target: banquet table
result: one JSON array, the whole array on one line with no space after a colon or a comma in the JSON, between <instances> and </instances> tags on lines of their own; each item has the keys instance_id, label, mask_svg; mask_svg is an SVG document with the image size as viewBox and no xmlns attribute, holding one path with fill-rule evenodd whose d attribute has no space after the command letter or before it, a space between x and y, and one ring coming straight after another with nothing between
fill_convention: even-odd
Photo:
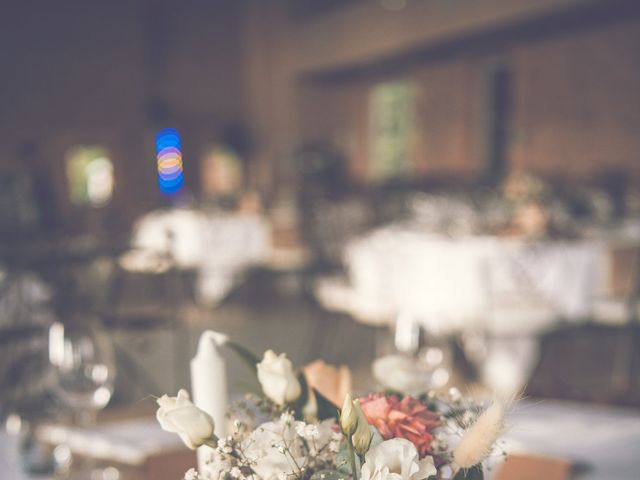
<instances>
[{"instance_id":1,"label":"banquet table","mask_svg":"<svg viewBox=\"0 0 640 480\"><path fill-rule=\"evenodd\" d=\"M145 416L103 423L90 427L72 427L55 424L43 424L38 427L36 437L39 445L45 446L41 451L48 451L52 445L66 445L74 456L92 458L97 468L117 467L118 475L104 475L99 478L118 478L122 480L166 480L180 478L181 473L195 464L195 455L185 448L178 436L162 430L155 418ZM27 462L20 453L21 435L6 433L3 428L0 432L0 480L52 480L60 477L50 473L28 473L22 466Z\"/></svg>"},{"instance_id":2,"label":"banquet table","mask_svg":"<svg viewBox=\"0 0 640 480\"><path fill-rule=\"evenodd\" d=\"M351 287L352 304L366 313L358 316L364 320L385 318L392 322L400 315L411 316L429 331L444 332L470 327L478 327L497 330L509 330L512 326L528 329L527 334L542 330L559 320L578 322L588 317L601 288L604 264L603 244L595 240L542 240L528 241L491 236L465 236L455 237L429 233L404 226L391 225L354 239L346 248L344 258ZM514 311L519 316L529 315L515 326Z\"/></svg>"},{"instance_id":3,"label":"banquet table","mask_svg":"<svg viewBox=\"0 0 640 480\"><path fill-rule=\"evenodd\" d=\"M138 252L169 256L178 269L193 269L197 271L198 277L196 289L200 300L209 305L216 305L227 295L236 284L243 271L252 266L265 262L271 253L271 234L269 226L265 218L257 214L185 209L160 210L151 212L139 219L134 228L131 244Z\"/></svg>"},{"instance_id":4,"label":"banquet table","mask_svg":"<svg viewBox=\"0 0 640 480\"><path fill-rule=\"evenodd\" d=\"M640 470L640 410L627 408L549 400L525 400L515 405L507 418L507 426L502 447L507 453L524 453L542 455L569 460L575 467L572 480L638 480ZM17 438L2 432L0 436L0 478L15 480L49 479L45 476L31 477L22 472L19 465ZM491 479L499 470L500 457L491 457L487 478ZM142 423L137 434L124 430L118 435L138 438L151 427ZM153 435L155 441L162 432ZM176 440L167 436L168 441Z\"/></svg>"},{"instance_id":5,"label":"banquet table","mask_svg":"<svg viewBox=\"0 0 640 480\"><path fill-rule=\"evenodd\" d=\"M640 476L640 410L636 409L547 400L534 401L530 400L517 403L508 418L503 448L508 453L520 452L566 459L574 466L572 480L637 480ZM497 464L503 460L494 459L493 463Z\"/></svg>"}]
</instances>

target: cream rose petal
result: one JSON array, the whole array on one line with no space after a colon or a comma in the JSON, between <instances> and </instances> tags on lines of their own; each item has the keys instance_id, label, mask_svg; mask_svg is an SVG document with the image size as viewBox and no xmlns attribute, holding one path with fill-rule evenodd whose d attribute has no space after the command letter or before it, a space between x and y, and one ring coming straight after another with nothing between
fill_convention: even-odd
<instances>
[{"instance_id":1,"label":"cream rose petal","mask_svg":"<svg viewBox=\"0 0 640 480\"><path fill-rule=\"evenodd\" d=\"M214 423L211 416L193 404L190 400L188 393L184 390L179 390L177 397L169 397L165 395L157 400L159 408L156 413L156 418L163 429L169 432L178 434L183 441L189 448L194 449L207 442L214 439Z\"/></svg>"},{"instance_id":2,"label":"cream rose petal","mask_svg":"<svg viewBox=\"0 0 640 480\"><path fill-rule=\"evenodd\" d=\"M261 362L257 364L257 369L258 379L266 396L276 403L280 405L293 401L300 396L301 390L301 386L294 373L291 361L287 359L285 354L276 355L272 350L267 350L265 353Z\"/></svg>"},{"instance_id":3,"label":"cream rose petal","mask_svg":"<svg viewBox=\"0 0 640 480\"><path fill-rule=\"evenodd\" d=\"M211 417L205 412L192 405L186 406L178 407L166 413L165 418L166 422L177 430L189 431L189 435L195 438L206 438L211 437L213 430Z\"/></svg>"}]
</instances>

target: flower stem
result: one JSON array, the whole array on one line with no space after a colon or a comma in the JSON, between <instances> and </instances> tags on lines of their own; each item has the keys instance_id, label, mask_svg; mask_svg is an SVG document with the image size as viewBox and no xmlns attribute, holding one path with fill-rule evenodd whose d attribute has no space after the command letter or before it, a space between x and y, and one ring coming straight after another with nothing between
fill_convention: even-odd
<instances>
[{"instance_id":1,"label":"flower stem","mask_svg":"<svg viewBox=\"0 0 640 480\"><path fill-rule=\"evenodd\" d=\"M353 480L358 480L358 475L355 457L355 453L354 448L352 442L352 435L348 435L348 446L349 454L351 462L351 467L353 478Z\"/></svg>"}]
</instances>

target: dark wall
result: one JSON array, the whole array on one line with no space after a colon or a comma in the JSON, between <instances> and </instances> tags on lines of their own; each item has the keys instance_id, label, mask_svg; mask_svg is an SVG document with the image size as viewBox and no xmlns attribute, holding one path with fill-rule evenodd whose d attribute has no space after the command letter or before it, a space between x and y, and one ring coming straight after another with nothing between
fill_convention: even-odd
<instances>
[{"instance_id":1,"label":"dark wall","mask_svg":"<svg viewBox=\"0 0 640 480\"><path fill-rule=\"evenodd\" d=\"M531 20L526 27L517 28L513 26L482 35L476 34L413 54L315 79L304 85L298 106L302 138L309 140L326 139L341 148L351 160L351 173L366 179L369 172L368 94L377 82L392 79L405 79L416 87L415 146L411 160L421 174L479 177L495 166L496 156L503 164L500 169L522 168L546 175L588 180L608 170L620 171L640 184L640 89L640 57L637 50L640 40L640 8L615 8L610 8L553 17L547 21ZM496 72L503 72L502 85L496 85ZM499 109L500 122L494 123Z\"/></svg>"},{"instance_id":2,"label":"dark wall","mask_svg":"<svg viewBox=\"0 0 640 480\"><path fill-rule=\"evenodd\" d=\"M149 0L39 2L26 0L4 7L0 19L0 139L3 146L0 162L0 172L33 167L50 175L61 217L70 228L87 229L87 216L107 228L126 229L131 220L161 200L155 185L153 138L155 131L164 126L178 127L183 137L186 182L193 188L197 183L197 156L205 143L213 138L227 123L240 121L243 116L238 1L199 1L177 2ZM98 212L85 212L72 208L67 201L64 168L64 152L73 144L103 144L110 149L116 172L115 196L111 204ZM21 152L28 143L35 167L26 165Z\"/></svg>"}]
</instances>

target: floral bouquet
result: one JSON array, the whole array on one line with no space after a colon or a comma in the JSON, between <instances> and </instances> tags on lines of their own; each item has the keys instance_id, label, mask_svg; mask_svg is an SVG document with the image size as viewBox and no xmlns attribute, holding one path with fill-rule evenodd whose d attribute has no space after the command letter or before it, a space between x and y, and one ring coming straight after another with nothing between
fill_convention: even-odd
<instances>
[{"instance_id":1,"label":"floral bouquet","mask_svg":"<svg viewBox=\"0 0 640 480\"><path fill-rule=\"evenodd\" d=\"M277 355L269 349L261 360L240 347L238 353L252 362L262 390L260 395L248 395L230 409L231 434L223 438L216 437L211 416L193 404L185 390L179 390L177 397L164 396L158 399L157 418L163 429L178 434L190 449L201 447L208 452L206 464L199 472L192 468L185 475L185 480L420 480L432 479L475 480L483 478L482 462L495 448L495 443L503 428L504 405L496 400L486 409L463 398L456 389L442 396L430 393L415 398L392 392L372 393L355 399L349 394L345 395L340 409L312 385L304 371L296 373L285 354Z\"/></svg>"}]
</instances>

